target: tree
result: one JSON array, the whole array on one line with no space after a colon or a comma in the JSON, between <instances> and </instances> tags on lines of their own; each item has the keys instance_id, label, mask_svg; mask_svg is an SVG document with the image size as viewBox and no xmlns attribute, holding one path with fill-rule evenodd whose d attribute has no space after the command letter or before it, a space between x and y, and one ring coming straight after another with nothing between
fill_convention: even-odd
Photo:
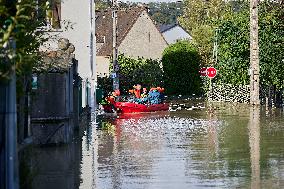
<instances>
[{"instance_id":1,"label":"tree","mask_svg":"<svg viewBox=\"0 0 284 189\"><path fill-rule=\"evenodd\" d=\"M168 2L170 3L162 2L150 2L149 4L148 2L149 13L151 17L158 25L169 24L176 24L177 20L178 17L182 15L183 7L183 3L181 2Z\"/></svg>"},{"instance_id":2,"label":"tree","mask_svg":"<svg viewBox=\"0 0 284 189\"><path fill-rule=\"evenodd\" d=\"M12 15L5 5L4 1L0 1L0 18L1 16L0 24L1 28L0 33L0 48L2 55L9 55L7 57L14 60L17 63L13 64L4 64L4 56L0 56L1 61L0 66L0 80L3 81L9 79L12 70L16 70L18 76L27 74L31 74L33 68L36 64L40 62L39 48L42 43L47 40L48 36L44 36L44 31L37 29L40 27L45 25L44 21L37 18L37 7L36 3L32 0L23 0L19 1L16 1L16 9ZM16 41L16 47L15 52L9 51L6 47L11 37ZM44 9L46 7L41 7Z\"/></svg>"},{"instance_id":3,"label":"tree","mask_svg":"<svg viewBox=\"0 0 284 189\"><path fill-rule=\"evenodd\" d=\"M249 77L248 72L250 65L249 61L250 59L250 47L249 16L249 4L243 3L237 12L230 12L224 15L224 19L219 22L219 27L218 40L219 44L218 53L218 63L216 66L218 70L217 81L221 83L240 84L249 84ZM261 2L259 6L259 43L260 65L260 81L261 85L274 86L279 90L284 88L284 72L283 74L284 66L283 62L284 56L284 25L283 21L284 16L283 5L267 1L265 2Z\"/></svg>"},{"instance_id":4,"label":"tree","mask_svg":"<svg viewBox=\"0 0 284 189\"><path fill-rule=\"evenodd\" d=\"M249 30L249 11L248 6L240 12L230 12L225 15L226 18L220 22L218 36L218 62L216 65L217 71L218 69L217 81L221 83L228 83L236 85L244 84L248 84L249 80L248 70L249 66Z\"/></svg>"},{"instance_id":5,"label":"tree","mask_svg":"<svg viewBox=\"0 0 284 189\"><path fill-rule=\"evenodd\" d=\"M224 1L220 0L210 0L206 1L202 0L186 0L184 3L183 15L178 18L179 22L192 36L194 42L197 46L202 59L202 63L208 66L211 62L212 53L213 49L213 45L214 31L216 27L216 21L222 18L226 11L228 11L229 6Z\"/></svg>"},{"instance_id":6,"label":"tree","mask_svg":"<svg viewBox=\"0 0 284 189\"><path fill-rule=\"evenodd\" d=\"M96 10L106 10L106 9L111 7L112 6L112 2L109 0L95 0L95 6Z\"/></svg>"},{"instance_id":7,"label":"tree","mask_svg":"<svg viewBox=\"0 0 284 189\"><path fill-rule=\"evenodd\" d=\"M284 67L284 37L283 39L284 33L284 3L280 4L276 3L272 3L267 1L260 4L259 19L259 33L260 67L261 68L260 73L261 84L275 86L279 90L284 88L284 71L283 73Z\"/></svg>"},{"instance_id":8,"label":"tree","mask_svg":"<svg viewBox=\"0 0 284 189\"><path fill-rule=\"evenodd\" d=\"M198 95L201 91L201 79L199 74L200 62L200 57L197 49L194 45L187 41L181 41L167 47L164 51L162 59L164 74L164 81L166 90L168 94L178 94L189 95L194 93Z\"/></svg>"}]
</instances>

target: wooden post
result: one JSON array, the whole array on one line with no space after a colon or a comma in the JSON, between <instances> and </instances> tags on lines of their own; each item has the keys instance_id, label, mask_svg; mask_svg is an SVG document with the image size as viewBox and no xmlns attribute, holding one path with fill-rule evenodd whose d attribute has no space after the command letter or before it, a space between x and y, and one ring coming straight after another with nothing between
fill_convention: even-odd
<instances>
[{"instance_id":1,"label":"wooden post","mask_svg":"<svg viewBox=\"0 0 284 189\"><path fill-rule=\"evenodd\" d=\"M258 105L260 104L259 95L259 74L260 70L259 65L259 56L258 35L258 0L250 0L250 71L250 103L253 105Z\"/></svg>"}]
</instances>

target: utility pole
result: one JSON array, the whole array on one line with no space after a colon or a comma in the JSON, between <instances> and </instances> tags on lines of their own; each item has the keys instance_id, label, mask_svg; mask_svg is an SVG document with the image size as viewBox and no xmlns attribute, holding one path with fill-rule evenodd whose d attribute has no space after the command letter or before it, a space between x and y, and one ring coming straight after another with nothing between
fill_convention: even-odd
<instances>
[{"instance_id":1,"label":"utility pole","mask_svg":"<svg viewBox=\"0 0 284 189\"><path fill-rule=\"evenodd\" d=\"M113 71L112 75L113 79L113 90L115 90L119 89L119 77L118 70L119 72L118 57L117 39L117 18L118 4L117 0L112 0L112 10L113 28Z\"/></svg>"},{"instance_id":2,"label":"utility pole","mask_svg":"<svg viewBox=\"0 0 284 189\"><path fill-rule=\"evenodd\" d=\"M16 76L14 68L12 68L12 72L10 76L10 80L6 83L0 83L0 144L0 162L1 166L0 175L0 189L19 189L18 159L17 144L17 119L16 96ZM15 51L15 40L10 39L9 46L7 47L8 51ZM4 63L11 63L8 61L13 61L15 60L9 60L9 58L5 58ZM16 63L12 62L11 65ZM5 49L3 51L5 54Z\"/></svg>"},{"instance_id":3,"label":"utility pole","mask_svg":"<svg viewBox=\"0 0 284 189\"><path fill-rule=\"evenodd\" d=\"M259 95L259 74L260 70L259 65L259 56L258 35L258 0L250 0L250 103L253 105L258 105L260 104Z\"/></svg>"},{"instance_id":4,"label":"utility pole","mask_svg":"<svg viewBox=\"0 0 284 189\"><path fill-rule=\"evenodd\" d=\"M14 54L16 51L16 46L15 39L10 38L8 42L6 47L0 49L1 58L4 64L7 63L11 68L10 80L6 83L0 83L0 189L19 189L19 173L17 143L17 116L16 87L16 83L15 60L8 58L8 53ZM15 16L17 11L16 6L16 0L7 0L3 2L8 11L8 15ZM14 24L12 21L10 24ZM8 28L11 25L7 25Z\"/></svg>"},{"instance_id":5,"label":"utility pole","mask_svg":"<svg viewBox=\"0 0 284 189\"><path fill-rule=\"evenodd\" d=\"M96 109L96 103L97 105L96 98L96 93L97 81L96 62L96 45L95 26L95 5L94 0L90 0L89 10L90 22L90 65L91 71L90 86L90 104L87 105L90 105L92 109Z\"/></svg>"},{"instance_id":6,"label":"utility pole","mask_svg":"<svg viewBox=\"0 0 284 189\"><path fill-rule=\"evenodd\" d=\"M90 48L89 46L90 50L90 63L91 73L91 77L93 77L95 73L96 76L96 73L94 69L94 49L95 51L94 46L94 35L95 29L94 25L95 27L94 12L95 11L94 8L95 8L94 5L94 1L92 0L90 0L89 10L90 12L89 11L90 21Z\"/></svg>"}]
</instances>

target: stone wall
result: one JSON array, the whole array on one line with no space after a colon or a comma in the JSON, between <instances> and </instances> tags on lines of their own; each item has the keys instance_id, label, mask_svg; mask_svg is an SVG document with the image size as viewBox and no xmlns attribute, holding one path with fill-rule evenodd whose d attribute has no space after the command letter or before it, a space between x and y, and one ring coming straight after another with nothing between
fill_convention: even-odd
<instances>
[{"instance_id":1,"label":"stone wall","mask_svg":"<svg viewBox=\"0 0 284 189\"><path fill-rule=\"evenodd\" d=\"M229 102L236 103L234 102L241 103L249 103L250 99L250 89L249 85L240 85L236 86L229 84L218 85L214 83L213 83L209 90L208 94L208 99L209 101L224 102Z\"/></svg>"},{"instance_id":2,"label":"stone wall","mask_svg":"<svg viewBox=\"0 0 284 189\"><path fill-rule=\"evenodd\" d=\"M225 84L219 85L214 83L213 82L212 87L209 88L207 95L209 101L221 102L242 103L249 103L250 101L250 86L248 85L237 85ZM276 91L275 87L269 86L261 86L260 89L260 100L261 104L265 104L272 107L277 106L279 106L283 104L283 95L280 91Z\"/></svg>"}]
</instances>

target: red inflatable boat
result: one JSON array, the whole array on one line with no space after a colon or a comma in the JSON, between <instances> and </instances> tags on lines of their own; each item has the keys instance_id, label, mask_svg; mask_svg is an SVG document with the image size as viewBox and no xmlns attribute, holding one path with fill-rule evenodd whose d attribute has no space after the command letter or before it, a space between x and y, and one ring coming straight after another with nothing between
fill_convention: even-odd
<instances>
[{"instance_id":1,"label":"red inflatable boat","mask_svg":"<svg viewBox=\"0 0 284 189\"><path fill-rule=\"evenodd\" d=\"M169 105L168 103L156 104L149 105L133 103L131 102L115 102L114 101L113 106L118 112L119 113L132 113L149 112L164 111L168 111L169 109ZM106 110L108 109L108 111L110 107L106 107L111 105L104 106L105 111Z\"/></svg>"}]
</instances>

